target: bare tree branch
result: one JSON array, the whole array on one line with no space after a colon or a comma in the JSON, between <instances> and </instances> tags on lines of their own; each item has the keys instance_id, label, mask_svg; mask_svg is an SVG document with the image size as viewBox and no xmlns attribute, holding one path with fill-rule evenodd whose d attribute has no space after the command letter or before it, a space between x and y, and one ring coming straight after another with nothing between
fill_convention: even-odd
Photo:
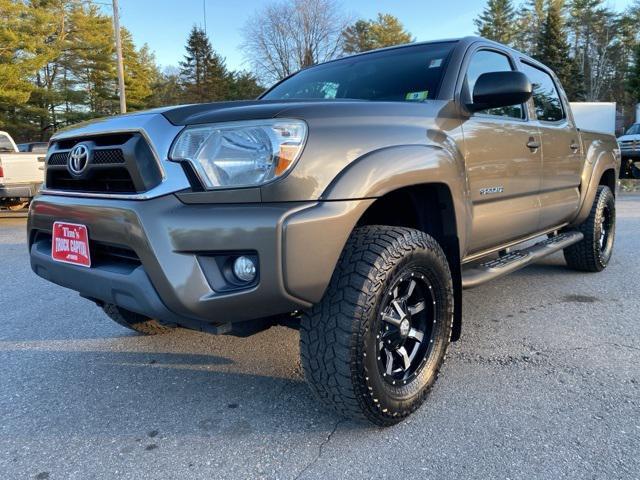
<instances>
[{"instance_id":1,"label":"bare tree branch","mask_svg":"<svg viewBox=\"0 0 640 480\"><path fill-rule=\"evenodd\" d=\"M247 22L243 30L244 38L242 48L256 75L267 83L277 81L302 68L334 58L342 54L343 38L342 33L350 21L342 12L336 0L278 0L257 11Z\"/></svg>"}]
</instances>

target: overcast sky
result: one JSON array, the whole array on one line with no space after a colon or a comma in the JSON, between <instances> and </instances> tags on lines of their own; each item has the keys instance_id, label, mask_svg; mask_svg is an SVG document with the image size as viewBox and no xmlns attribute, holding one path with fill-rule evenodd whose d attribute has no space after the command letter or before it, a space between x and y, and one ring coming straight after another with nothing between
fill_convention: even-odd
<instances>
[{"instance_id":1,"label":"overcast sky","mask_svg":"<svg viewBox=\"0 0 640 480\"><path fill-rule=\"evenodd\" d=\"M188 33L194 24L202 26L204 22L203 0L120 0L121 23L131 31L137 44L147 43L155 53L157 60L162 66L177 65L184 55L184 47ZM442 38L450 38L475 34L473 20L483 9L486 0L351 0L343 2L345 13L355 18L374 18L378 12L390 13L398 17L409 31L420 41ZM239 46L242 42L242 28L248 17L270 0L205 0L206 4L206 21L208 34L216 51L226 58L227 66L232 69L248 68ZM632 4L633 0L611 0L607 3L618 11Z\"/></svg>"}]
</instances>

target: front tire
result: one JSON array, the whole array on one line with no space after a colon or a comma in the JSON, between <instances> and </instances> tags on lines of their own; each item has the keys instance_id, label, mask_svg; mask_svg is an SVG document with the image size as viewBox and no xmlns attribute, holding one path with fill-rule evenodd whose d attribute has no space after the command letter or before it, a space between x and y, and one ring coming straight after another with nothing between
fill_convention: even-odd
<instances>
[{"instance_id":1,"label":"front tire","mask_svg":"<svg viewBox=\"0 0 640 480\"><path fill-rule=\"evenodd\" d=\"M340 414L349 418L364 419L381 426L390 426L401 421L421 406L434 382L443 363L452 332L454 299L451 275L446 257L437 242L425 233L407 228L380 226L369 226L355 229L345 247L326 293L320 302L302 315L300 341L302 362L306 379L317 397Z\"/></svg>"},{"instance_id":2,"label":"front tire","mask_svg":"<svg viewBox=\"0 0 640 480\"><path fill-rule=\"evenodd\" d=\"M122 326L129 329L145 335L160 335L170 333L176 328L162 324L155 320L117 306L113 304L105 304L102 307L106 315L112 320Z\"/></svg>"},{"instance_id":3,"label":"front tire","mask_svg":"<svg viewBox=\"0 0 640 480\"><path fill-rule=\"evenodd\" d=\"M575 229L584 235L583 240L564 249L564 256L568 266L574 269L587 272L600 272L607 266L612 255L615 237L616 211L615 206L615 198L608 186L599 186L589 217Z\"/></svg>"}]
</instances>

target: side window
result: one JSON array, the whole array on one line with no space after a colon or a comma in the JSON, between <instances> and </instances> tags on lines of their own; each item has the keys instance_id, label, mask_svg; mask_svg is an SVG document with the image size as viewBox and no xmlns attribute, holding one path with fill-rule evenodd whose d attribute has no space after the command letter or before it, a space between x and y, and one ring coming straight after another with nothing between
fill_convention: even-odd
<instances>
[{"instance_id":1,"label":"side window","mask_svg":"<svg viewBox=\"0 0 640 480\"><path fill-rule=\"evenodd\" d=\"M482 50L474 54L469 64L465 82L469 97L473 94L473 89L477 80L482 74L486 73L502 71L512 71L513 69L510 60L506 55L494 51ZM507 107L495 108L479 112L477 113L499 116L510 117L520 119L525 118L523 105L514 105Z\"/></svg>"},{"instance_id":2,"label":"side window","mask_svg":"<svg viewBox=\"0 0 640 480\"><path fill-rule=\"evenodd\" d=\"M0 152L14 152L14 148L13 145L9 139L9 137L4 134L0 134Z\"/></svg>"},{"instance_id":3,"label":"side window","mask_svg":"<svg viewBox=\"0 0 640 480\"><path fill-rule=\"evenodd\" d=\"M559 94L552 77L547 73L533 66L523 62L522 64L524 73L528 76L533 88L533 100L538 120L548 122L556 122L565 118L565 114Z\"/></svg>"}]
</instances>

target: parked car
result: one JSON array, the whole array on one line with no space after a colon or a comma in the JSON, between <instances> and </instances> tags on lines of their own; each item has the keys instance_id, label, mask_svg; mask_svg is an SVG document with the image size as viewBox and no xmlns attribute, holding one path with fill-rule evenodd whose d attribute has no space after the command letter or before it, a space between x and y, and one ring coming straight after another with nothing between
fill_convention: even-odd
<instances>
[{"instance_id":1,"label":"parked car","mask_svg":"<svg viewBox=\"0 0 640 480\"><path fill-rule=\"evenodd\" d=\"M631 178L640 179L640 123L636 123L627 130L624 135L618 138L622 159L621 173L620 178Z\"/></svg>"},{"instance_id":2,"label":"parked car","mask_svg":"<svg viewBox=\"0 0 640 480\"><path fill-rule=\"evenodd\" d=\"M22 143L17 145L19 151L21 152L42 153L46 154L48 147L48 142L31 142L29 143Z\"/></svg>"},{"instance_id":3,"label":"parked car","mask_svg":"<svg viewBox=\"0 0 640 480\"><path fill-rule=\"evenodd\" d=\"M462 327L462 291L509 273L560 250L571 268L588 272L602 271L610 261L615 237L616 183L620 161L615 136L577 130L566 95L553 71L532 58L497 43L474 37L457 40L412 44L342 58L302 70L272 87L257 100L182 106L97 121L56 135L47 156L46 185L30 209L28 235L32 269L43 278L79 292L121 325L146 334L166 333L177 326L218 334L249 335L279 323L300 329L300 350L305 377L316 396L340 414L387 426L405 419L423 403L442 366L449 343L460 338Z\"/></svg>"},{"instance_id":4,"label":"parked car","mask_svg":"<svg viewBox=\"0 0 640 480\"><path fill-rule=\"evenodd\" d=\"M44 177L44 169L45 153L29 153L19 152L18 148L8 133L0 131L0 208L6 208L12 210L18 210L27 206L42 184Z\"/></svg>"}]
</instances>

